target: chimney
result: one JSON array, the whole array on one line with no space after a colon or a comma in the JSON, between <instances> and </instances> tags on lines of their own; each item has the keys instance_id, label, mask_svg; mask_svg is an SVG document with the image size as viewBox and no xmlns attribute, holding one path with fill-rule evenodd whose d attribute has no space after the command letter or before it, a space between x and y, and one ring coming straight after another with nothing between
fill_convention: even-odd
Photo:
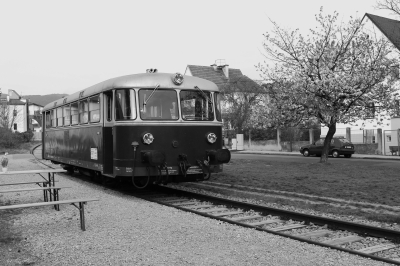
<instances>
[{"instance_id":1,"label":"chimney","mask_svg":"<svg viewBox=\"0 0 400 266\"><path fill-rule=\"evenodd\" d=\"M223 66L222 69L226 78L229 79L229 64L228 66L227 64Z\"/></svg>"},{"instance_id":2,"label":"chimney","mask_svg":"<svg viewBox=\"0 0 400 266\"><path fill-rule=\"evenodd\" d=\"M226 64L225 59L218 59L214 62L216 63L210 66L213 66L215 71L218 69L223 71L224 74L227 79L229 79L229 65Z\"/></svg>"}]
</instances>

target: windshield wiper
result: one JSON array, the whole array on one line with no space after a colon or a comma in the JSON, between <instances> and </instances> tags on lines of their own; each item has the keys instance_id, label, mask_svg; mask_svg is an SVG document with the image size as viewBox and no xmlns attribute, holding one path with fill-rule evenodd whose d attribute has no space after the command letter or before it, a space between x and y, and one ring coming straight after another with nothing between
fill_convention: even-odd
<instances>
[{"instance_id":1,"label":"windshield wiper","mask_svg":"<svg viewBox=\"0 0 400 266\"><path fill-rule=\"evenodd\" d=\"M160 86L160 84L157 84L155 88L154 88L152 92L147 99L144 99L143 107L145 107L147 103L153 95L155 92Z\"/></svg>"},{"instance_id":2,"label":"windshield wiper","mask_svg":"<svg viewBox=\"0 0 400 266\"><path fill-rule=\"evenodd\" d=\"M201 90L198 86L194 86L194 88L201 92L201 93L206 100L210 103L210 104L212 108L212 104L213 104L210 98L205 94L203 90Z\"/></svg>"}]
</instances>

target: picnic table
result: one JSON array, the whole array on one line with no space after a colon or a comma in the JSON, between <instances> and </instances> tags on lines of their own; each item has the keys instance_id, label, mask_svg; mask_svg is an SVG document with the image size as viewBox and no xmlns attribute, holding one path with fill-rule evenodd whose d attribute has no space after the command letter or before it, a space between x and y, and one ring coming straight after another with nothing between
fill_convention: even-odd
<instances>
[{"instance_id":1,"label":"picnic table","mask_svg":"<svg viewBox=\"0 0 400 266\"><path fill-rule=\"evenodd\" d=\"M51 186L55 186L54 175L56 173L63 173L67 172L66 170L62 169L41 169L39 170L34 170L18 171L14 171L0 172L0 176L5 175L12 175L31 174L37 174L41 176L46 180L50 187ZM43 175L46 175L47 173L47 178Z\"/></svg>"},{"instance_id":2,"label":"picnic table","mask_svg":"<svg viewBox=\"0 0 400 266\"><path fill-rule=\"evenodd\" d=\"M0 206L0 211L5 210L17 209L22 208L38 207L45 206L54 205L56 210L59 211L59 204L67 204L72 205L78 209L80 214L80 218L81 230L85 231L85 225L84 206L87 202L100 200L96 198L70 199L64 200L59 200L58 194L58 190L65 187L55 187L54 173L64 173L68 171L61 169L43 169L39 170L13 171L4 172L0 172L0 176L11 175L36 174L40 175L46 181L35 181L4 184L0 184L0 186L14 185L27 184L36 184L38 185L43 184L42 191L46 192L49 190L54 189L53 193L54 199L53 201L47 201L47 197L48 196L44 195L44 202L31 203L27 204L20 204L14 205ZM41 190L42 189L11 189L9 190L4 190L0 192L5 193L27 191ZM47 178L45 177L47 173Z\"/></svg>"}]
</instances>

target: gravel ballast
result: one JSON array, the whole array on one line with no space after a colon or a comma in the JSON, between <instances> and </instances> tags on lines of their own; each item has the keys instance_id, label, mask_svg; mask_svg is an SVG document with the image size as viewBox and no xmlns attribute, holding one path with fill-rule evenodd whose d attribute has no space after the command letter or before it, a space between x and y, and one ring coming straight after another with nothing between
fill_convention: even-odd
<instances>
[{"instance_id":1,"label":"gravel ballast","mask_svg":"<svg viewBox=\"0 0 400 266\"><path fill-rule=\"evenodd\" d=\"M389 265L342 252L312 245L270 234L226 223L150 202L112 190L77 177L56 175L57 185L71 187L60 191L60 200L76 198L100 198L98 202L89 202L85 207L86 231L81 231L79 221L79 211L71 205L60 205L59 213L50 207L24 209L13 216L14 221L13 229L21 234L23 240L18 244L21 250L30 254L30 261L16 259L8 261L7 265L56 265ZM0 196L1 205L10 200L12 204L38 202L43 200L42 193L38 192L6 193ZM33 159L15 157L10 162L8 171L35 169L42 168ZM40 179L40 176L20 175L17 181L15 176L0 176L0 183L20 182Z\"/></svg>"}]
</instances>

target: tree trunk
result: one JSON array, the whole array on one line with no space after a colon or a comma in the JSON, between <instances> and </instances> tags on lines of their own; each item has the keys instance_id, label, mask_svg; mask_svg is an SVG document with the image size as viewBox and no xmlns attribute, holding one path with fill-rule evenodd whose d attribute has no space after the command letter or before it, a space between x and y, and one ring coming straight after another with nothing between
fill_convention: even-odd
<instances>
[{"instance_id":1,"label":"tree trunk","mask_svg":"<svg viewBox=\"0 0 400 266\"><path fill-rule=\"evenodd\" d=\"M251 148L251 129L249 129L249 138L248 147Z\"/></svg>"},{"instance_id":2,"label":"tree trunk","mask_svg":"<svg viewBox=\"0 0 400 266\"><path fill-rule=\"evenodd\" d=\"M330 146L331 141L336 131L336 123L332 123L329 127L328 133L327 134L325 138L324 145L321 156L320 163L327 163L328 159L329 152Z\"/></svg>"}]
</instances>

